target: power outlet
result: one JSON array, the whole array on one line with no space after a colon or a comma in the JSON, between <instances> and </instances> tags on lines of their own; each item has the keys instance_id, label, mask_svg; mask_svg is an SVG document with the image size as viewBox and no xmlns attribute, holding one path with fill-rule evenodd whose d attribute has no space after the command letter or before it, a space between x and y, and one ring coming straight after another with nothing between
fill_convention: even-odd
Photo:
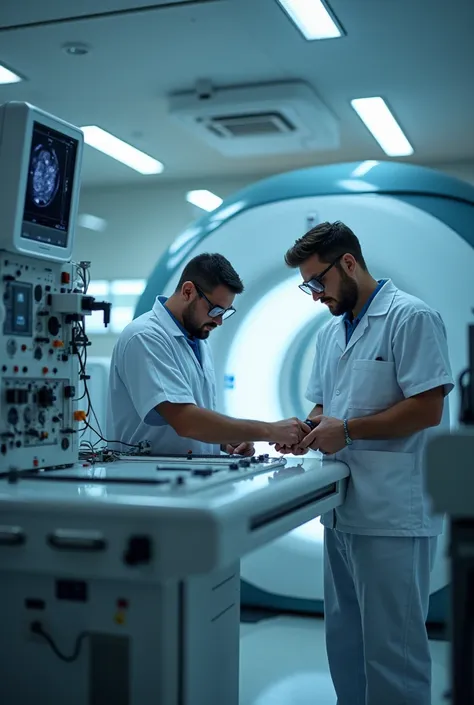
<instances>
[{"instance_id":1,"label":"power outlet","mask_svg":"<svg viewBox=\"0 0 474 705\"><path fill-rule=\"evenodd\" d=\"M31 629L31 625L35 622L40 622L43 628L47 632L49 632L48 622L45 618L43 614L39 617L32 612L25 615L24 626L23 632L25 636L26 641L33 643L42 644L47 645L47 641L42 635L35 632Z\"/></svg>"}]
</instances>

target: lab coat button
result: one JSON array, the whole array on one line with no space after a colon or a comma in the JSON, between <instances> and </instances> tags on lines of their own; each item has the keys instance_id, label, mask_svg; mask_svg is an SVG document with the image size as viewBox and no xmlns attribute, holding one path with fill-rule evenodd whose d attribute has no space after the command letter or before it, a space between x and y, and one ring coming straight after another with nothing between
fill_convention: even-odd
<instances>
[{"instance_id":1,"label":"lab coat button","mask_svg":"<svg viewBox=\"0 0 474 705\"><path fill-rule=\"evenodd\" d=\"M336 390L336 396L339 396L340 394L340 390Z\"/></svg>"}]
</instances>

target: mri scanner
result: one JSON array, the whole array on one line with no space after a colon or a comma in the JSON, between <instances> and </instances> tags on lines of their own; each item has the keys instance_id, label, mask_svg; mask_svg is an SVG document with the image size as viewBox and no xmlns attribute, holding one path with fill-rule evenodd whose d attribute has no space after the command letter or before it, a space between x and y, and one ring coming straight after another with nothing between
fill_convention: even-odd
<instances>
[{"instance_id":1,"label":"mri scanner","mask_svg":"<svg viewBox=\"0 0 474 705\"><path fill-rule=\"evenodd\" d=\"M440 312L446 324L453 370L456 378L466 365L465 330L472 317L471 308L474 298L474 188L468 184L427 168L395 163L370 161L305 169L269 178L241 191L179 235L159 261L138 304L136 317L151 308L157 294L172 294L185 262L203 251L218 251L228 258L244 280L245 290L236 303L237 314L211 336L218 387L218 409L228 415L274 420L295 415L304 419L312 405L303 398L314 353L314 337L329 315L326 309L296 288L301 278L284 265L283 256L288 247L314 224L323 221L342 220L354 230L360 240L369 269L375 277L390 277L398 287L418 296ZM323 564L322 527L316 519L242 559L242 605L285 611L323 613ZM448 572L445 533L440 540L432 579L429 621L444 622L447 606ZM104 360L91 361L89 372L99 401L106 376ZM459 401L457 388L450 397L451 425L457 424Z\"/></svg>"}]
</instances>

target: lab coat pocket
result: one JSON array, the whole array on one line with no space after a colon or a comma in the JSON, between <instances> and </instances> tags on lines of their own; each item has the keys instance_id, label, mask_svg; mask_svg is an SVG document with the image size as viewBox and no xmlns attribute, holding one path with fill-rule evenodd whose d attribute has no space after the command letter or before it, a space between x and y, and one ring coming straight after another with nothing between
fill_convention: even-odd
<instances>
[{"instance_id":1,"label":"lab coat pocket","mask_svg":"<svg viewBox=\"0 0 474 705\"><path fill-rule=\"evenodd\" d=\"M364 410L381 410L386 409L403 399L403 395L397 381L395 364L391 362L358 359L354 361L352 367L349 392L349 407Z\"/></svg>"},{"instance_id":2,"label":"lab coat pocket","mask_svg":"<svg viewBox=\"0 0 474 705\"><path fill-rule=\"evenodd\" d=\"M340 510L340 523L350 526L374 530L394 531L393 530L413 529L412 494L416 485L415 478L415 455L411 453L363 450L351 450L344 459L350 468L351 474L345 503Z\"/></svg>"}]
</instances>

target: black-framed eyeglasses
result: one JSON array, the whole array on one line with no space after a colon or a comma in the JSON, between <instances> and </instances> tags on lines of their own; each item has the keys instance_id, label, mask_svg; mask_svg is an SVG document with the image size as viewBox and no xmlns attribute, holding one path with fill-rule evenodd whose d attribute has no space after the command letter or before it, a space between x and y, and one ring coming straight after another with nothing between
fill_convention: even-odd
<instances>
[{"instance_id":1,"label":"black-framed eyeglasses","mask_svg":"<svg viewBox=\"0 0 474 705\"><path fill-rule=\"evenodd\" d=\"M342 255L338 257L325 269L317 276L308 281L298 285L301 290L305 293L310 295L314 293L319 294L323 293L325 289L325 285L322 281L323 278L338 262L341 259Z\"/></svg>"},{"instance_id":2,"label":"black-framed eyeglasses","mask_svg":"<svg viewBox=\"0 0 474 705\"><path fill-rule=\"evenodd\" d=\"M209 299L200 288L193 282L194 285L199 296L205 299L209 306L210 307L208 313L209 317L213 318L222 317L223 320L226 320L236 312L236 310L234 307L224 308L213 303Z\"/></svg>"}]
</instances>

